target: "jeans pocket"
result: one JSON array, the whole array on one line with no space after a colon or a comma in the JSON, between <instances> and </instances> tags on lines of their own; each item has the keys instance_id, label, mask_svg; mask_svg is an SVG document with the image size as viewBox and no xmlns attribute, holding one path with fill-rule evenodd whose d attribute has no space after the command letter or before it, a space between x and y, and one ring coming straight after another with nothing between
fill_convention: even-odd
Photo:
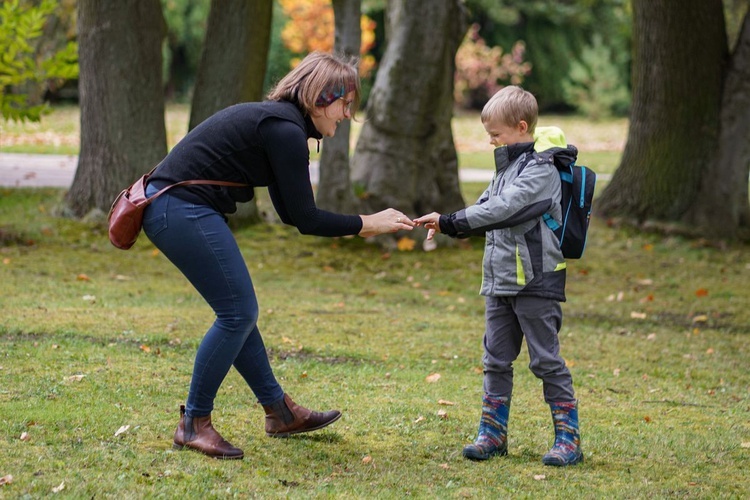
<instances>
[{"instance_id":1,"label":"jeans pocket","mask_svg":"<svg viewBox=\"0 0 750 500\"><path fill-rule=\"evenodd\" d=\"M149 238L152 238L168 228L167 219L167 214L164 212L155 212L152 210L147 212L148 217L144 217L143 224L143 229Z\"/></svg>"}]
</instances>

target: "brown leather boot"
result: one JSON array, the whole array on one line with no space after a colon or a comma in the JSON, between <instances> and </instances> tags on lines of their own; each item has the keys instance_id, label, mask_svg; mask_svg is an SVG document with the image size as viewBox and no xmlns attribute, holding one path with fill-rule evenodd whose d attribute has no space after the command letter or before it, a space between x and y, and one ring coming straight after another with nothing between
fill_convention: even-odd
<instances>
[{"instance_id":1,"label":"brown leather boot","mask_svg":"<svg viewBox=\"0 0 750 500\"><path fill-rule=\"evenodd\" d=\"M340 418L341 414L338 410L327 411L323 413L313 411L297 405L286 393L283 399L276 403L263 406L266 414L265 427L266 434L271 437L281 438L294 434L312 431L326 427Z\"/></svg>"},{"instance_id":2,"label":"brown leather boot","mask_svg":"<svg viewBox=\"0 0 750 500\"><path fill-rule=\"evenodd\" d=\"M210 457L218 459L241 459L245 456L243 451L233 446L228 442L213 428L210 415L203 417L190 417L185 414L185 405L180 405L180 420L173 441L173 448L180 450L186 448L193 449Z\"/></svg>"}]
</instances>

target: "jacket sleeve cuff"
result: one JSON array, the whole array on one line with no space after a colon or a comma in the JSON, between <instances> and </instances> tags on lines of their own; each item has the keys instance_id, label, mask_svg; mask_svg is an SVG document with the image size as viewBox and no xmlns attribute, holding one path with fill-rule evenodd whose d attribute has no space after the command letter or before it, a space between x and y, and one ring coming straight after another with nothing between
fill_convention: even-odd
<instances>
[{"instance_id":1,"label":"jacket sleeve cuff","mask_svg":"<svg viewBox=\"0 0 750 500\"><path fill-rule=\"evenodd\" d=\"M453 222L453 214L449 215L440 215L439 222L440 232L454 238L457 236L458 231L457 231Z\"/></svg>"}]
</instances>

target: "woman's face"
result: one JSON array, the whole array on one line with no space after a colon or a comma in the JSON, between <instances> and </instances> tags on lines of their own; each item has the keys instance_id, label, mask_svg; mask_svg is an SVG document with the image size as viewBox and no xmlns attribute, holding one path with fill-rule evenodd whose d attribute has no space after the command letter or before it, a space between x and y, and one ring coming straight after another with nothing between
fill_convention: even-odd
<instances>
[{"instance_id":1,"label":"woman's face","mask_svg":"<svg viewBox=\"0 0 750 500\"><path fill-rule=\"evenodd\" d=\"M312 113L311 118L316 129L325 137L331 137L335 134L338 124L345 119L351 119L351 104L353 101L355 93L353 91L338 99L328 106L324 107L316 107Z\"/></svg>"}]
</instances>

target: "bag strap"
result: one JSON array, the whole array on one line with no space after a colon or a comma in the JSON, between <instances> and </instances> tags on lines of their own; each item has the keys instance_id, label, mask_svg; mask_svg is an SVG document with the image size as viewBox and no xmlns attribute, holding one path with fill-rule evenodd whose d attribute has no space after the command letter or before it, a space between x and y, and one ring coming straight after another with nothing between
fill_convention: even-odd
<instances>
[{"instance_id":1,"label":"bag strap","mask_svg":"<svg viewBox=\"0 0 750 500\"><path fill-rule=\"evenodd\" d=\"M249 184L214 180L185 180L167 186L161 189L156 193L146 199L146 204L150 204L154 200L162 194L172 188L181 186L192 185L197 185L201 184L206 185L213 185L231 187L244 187L249 186Z\"/></svg>"}]
</instances>

